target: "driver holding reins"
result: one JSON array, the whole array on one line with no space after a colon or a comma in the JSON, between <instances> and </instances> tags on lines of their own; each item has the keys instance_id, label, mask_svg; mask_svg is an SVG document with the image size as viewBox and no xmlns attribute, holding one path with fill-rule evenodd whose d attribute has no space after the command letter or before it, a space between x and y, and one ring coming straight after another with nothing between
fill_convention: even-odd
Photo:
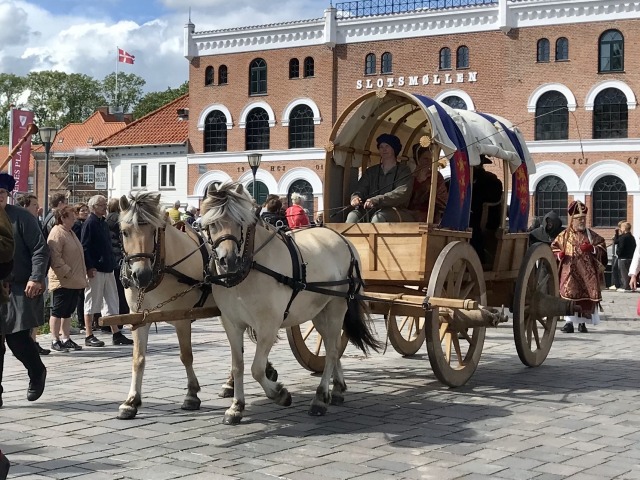
<instances>
[{"instance_id":1,"label":"driver holding reins","mask_svg":"<svg viewBox=\"0 0 640 480\"><path fill-rule=\"evenodd\" d=\"M351 206L356 208L347 215L346 223L356 223L367 217L372 223L385 222L413 221L413 216L407 209L411 197L413 182L412 172L406 164L398 162L397 158L402 148L401 141L397 136L385 133L379 136L376 140L381 159L380 163L369 167L362 175L358 182L357 190L351 195Z\"/></svg>"}]
</instances>

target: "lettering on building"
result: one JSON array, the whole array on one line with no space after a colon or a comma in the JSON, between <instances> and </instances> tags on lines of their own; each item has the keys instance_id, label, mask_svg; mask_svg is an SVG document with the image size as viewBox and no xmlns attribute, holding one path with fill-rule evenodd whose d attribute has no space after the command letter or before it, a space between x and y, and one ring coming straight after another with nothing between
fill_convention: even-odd
<instances>
[{"instance_id":1,"label":"lettering on building","mask_svg":"<svg viewBox=\"0 0 640 480\"><path fill-rule=\"evenodd\" d=\"M356 81L356 90L380 88L386 87L389 88L408 86L449 84L462 83L473 83L477 82L477 71L471 71L466 73L423 74L422 76L418 75L393 77L385 77L360 79Z\"/></svg>"}]
</instances>

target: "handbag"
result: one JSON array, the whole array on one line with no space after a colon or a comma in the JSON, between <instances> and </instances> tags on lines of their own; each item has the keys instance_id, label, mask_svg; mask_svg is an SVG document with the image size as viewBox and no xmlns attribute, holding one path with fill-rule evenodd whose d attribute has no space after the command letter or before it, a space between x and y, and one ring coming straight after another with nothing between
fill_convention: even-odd
<instances>
[{"instance_id":1,"label":"handbag","mask_svg":"<svg viewBox=\"0 0 640 480\"><path fill-rule=\"evenodd\" d=\"M636 312L639 317L640 317L640 297L638 300L637 306L637 310Z\"/></svg>"}]
</instances>

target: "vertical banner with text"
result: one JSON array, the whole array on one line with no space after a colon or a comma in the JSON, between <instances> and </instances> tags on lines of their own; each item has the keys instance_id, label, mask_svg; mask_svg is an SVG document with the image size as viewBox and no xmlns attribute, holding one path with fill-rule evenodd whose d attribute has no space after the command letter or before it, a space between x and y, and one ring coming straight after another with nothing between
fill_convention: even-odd
<instances>
[{"instance_id":1,"label":"vertical banner with text","mask_svg":"<svg viewBox=\"0 0 640 480\"><path fill-rule=\"evenodd\" d=\"M16 181L16 190L20 192L26 192L28 189L28 181L30 165L31 147L31 136L29 136L22 146L12 158L12 164L11 168L12 174ZM11 145L17 145L27 132L29 123L33 123L33 112L14 109L12 112L12 122Z\"/></svg>"}]
</instances>

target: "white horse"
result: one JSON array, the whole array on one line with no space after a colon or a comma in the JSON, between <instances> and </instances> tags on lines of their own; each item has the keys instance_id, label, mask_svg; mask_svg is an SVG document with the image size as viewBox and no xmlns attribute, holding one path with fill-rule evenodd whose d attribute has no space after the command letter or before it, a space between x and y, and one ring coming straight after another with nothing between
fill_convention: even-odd
<instances>
[{"instance_id":1,"label":"white horse","mask_svg":"<svg viewBox=\"0 0 640 480\"><path fill-rule=\"evenodd\" d=\"M120 198L120 227L124 253L123 272L123 282L131 286L126 291L127 301L132 312L141 312L146 309L153 309L176 294L184 292L192 285L203 282L209 256L208 245L168 225L164 214L159 207L160 194L155 192L144 192ZM141 390L150 323L133 330L134 343L131 387L127 399L119 408L119 419L134 419L141 404ZM197 395L201 388L192 366L191 321L172 322L176 330L180 348L180 358L187 373L187 393L181 408L187 410L199 410L201 402ZM162 310L176 310L192 308L198 303L205 303L197 306L216 307L212 295L206 295L207 285L195 288L162 306Z\"/></svg>"},{"instance_id":2,"label":"white horse","mask_svg":"<svg viewBox=\"0 0 640 480\"><path fill-rule=\"evenodd\" d=\"M298 325L311 319L325 342L326 366L309 411L309 415L324 415L329 404L342 404L346 388L339 356L343 327L351 342L367 354L369 348L378 350L380 345L371 332L367 319L355 295L362 284L359 275L359 256L348 240L331 230L323 228L300 230L293 233L296 242L288 246L283 238L257 218L253 208L253 200L241 184L233 183L216 187L212 185L201 207L204 213L201 223L208 234L213 249L210 266L224 280L225 286L214 285L213 292L231 348L234 386L234 398L222 421L226 424L236 424L241 421L245 405L243 378L244 369L243 348L243 332L248 328L254 329L257 342L256 351L251 370L253 378L262 386L268 398L283 406L291 405L291 395L283 385L267 378L265 370L268 355L277 338L279 329ZM328 389L333 376L333 389Z\"/></svg>"}]
</instances>

